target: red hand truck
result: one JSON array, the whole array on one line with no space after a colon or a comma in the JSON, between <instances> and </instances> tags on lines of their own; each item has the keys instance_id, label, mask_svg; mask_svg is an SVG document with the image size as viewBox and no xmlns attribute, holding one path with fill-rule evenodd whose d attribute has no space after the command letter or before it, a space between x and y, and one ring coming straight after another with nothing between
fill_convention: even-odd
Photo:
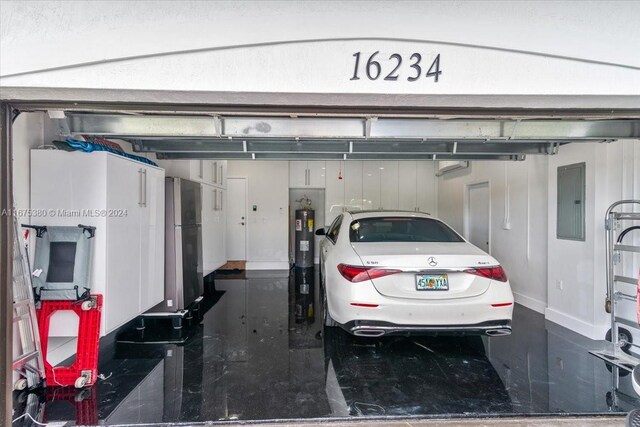
<instances>
[{"instance_id":1,"label":"red hand truck","mask_svg":"<svg viewBox=\"0 0 640 427\"><path fill-rule=\"evenodd\" d=\"M83 387L94 384L97 378L97 365L98 359L100 326L103 295L90 295L88 299L79 301L66 301L48 300L40 302L40 308L36 309L42 351L47 379L50 385ZM51 316L58 310L74 311L79 318L78 336L75 361L71 366L52 367L46 358L47 352L49 328Z\"/></svg>"}]
</instances>

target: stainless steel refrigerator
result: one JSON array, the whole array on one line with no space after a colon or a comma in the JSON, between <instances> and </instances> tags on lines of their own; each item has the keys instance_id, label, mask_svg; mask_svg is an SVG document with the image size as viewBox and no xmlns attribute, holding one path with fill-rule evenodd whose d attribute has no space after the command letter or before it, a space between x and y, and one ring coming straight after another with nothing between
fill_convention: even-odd
<instances>
[{"instance_id":1,"label":"stainless steel refrigerator","mask_svg":"<svg viewBox=\"0 0 640 427\"><path fill-rule=\"evenodd\" d=\"M201 184L180 178L166 177L165 182L166 199L165 216L165 300L150 310L152 312L174 312L186 309L204 294L203 276L201 217Z\"/></svg>"}]
</instances>

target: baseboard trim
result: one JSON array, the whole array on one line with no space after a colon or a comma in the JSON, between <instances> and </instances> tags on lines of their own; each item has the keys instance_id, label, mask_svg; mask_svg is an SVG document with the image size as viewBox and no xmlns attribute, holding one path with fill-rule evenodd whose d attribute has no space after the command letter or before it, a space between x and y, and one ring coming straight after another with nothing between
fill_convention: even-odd
<instances>
[{"instance_id":1,"label":"baseboard trim","mask_svg":"<svg viewBox=\"0 0 640 427\"><path fill-rule=\"evenodd\" d=\"M548 307L545 311L545 318L550 321L573 331L593 340L603 340L607 327L595 325L574 317L560 312Z\"/></svg>"},{"instance_id":2,"label":"baseboard trim","mask_svg":"<svg viewBox=\"0 0 640 427\"><path fill-rule=\"evenodd\" d=\"M544 314L547 307L546 303L544 302L530 297L513 291L515 302L523 306L542 314Z\"/></svg>"},{"instance_id":3,"label":"baseboard trim","mask_svg":"<svg viewBox=\"0 0 640 427\"><path fill-rule=\"evenodd\" d=\"M289 263L285 261L286 262L255 262L247 261L246 266L246 270L289 270Z\"/></svg>"}]
</instances>

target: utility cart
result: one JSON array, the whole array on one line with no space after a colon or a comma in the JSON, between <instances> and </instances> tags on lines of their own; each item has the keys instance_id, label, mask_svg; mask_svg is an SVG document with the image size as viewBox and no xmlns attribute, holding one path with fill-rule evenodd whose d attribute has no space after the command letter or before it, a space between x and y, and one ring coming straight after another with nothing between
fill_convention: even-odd
<instances>
[{"instance_id":1,"label":"utility cart","mask_svg":"<svg viewBox=\"0 0 640 427\"><path fill-rule=\"evenodd\" d=\"M629 375L640 362L640 345L633 342L634 333L640 333L638 320L638 288L640 260L640 245L634 243L633 236L640 237L640 212L635 212L634 208L640 211L640 200L621 200L614 203L608 208L605 216L606 250L606 279L607 289L604 309L610 314L611 328L606 336L607 344L600 350L594 350L589 353L605 361L612 374L612 390L607 395L609 406L613 408L620 407L622 403L632 401L635 406L638 398L631 387L623 387L627 390L620 390L621 378Z\"/></svg>"}]
</instances>

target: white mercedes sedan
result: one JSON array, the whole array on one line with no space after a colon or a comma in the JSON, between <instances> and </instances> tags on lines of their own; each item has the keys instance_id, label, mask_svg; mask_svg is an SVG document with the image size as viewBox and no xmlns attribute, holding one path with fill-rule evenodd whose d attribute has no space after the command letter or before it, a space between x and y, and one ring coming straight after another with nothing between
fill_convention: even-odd
<instances>
[{"instance_id":1,"label":"white mercedes sedan","mask_svg":"<svg viewBox=\"0 0 640 427\"><path fill-rule=\"evenodd\" d=\"M327 230L319 229L316 234L325 236L321 243L320 266L324 324L328 326L339 326L354 335L373 337L385 335L432 334L483 334L494 336L510 334L514 298L504 270L494 258L468 242L443 222L424 213L395 211L360 211L341 213Z\"/></svg>"}]
</instances>

